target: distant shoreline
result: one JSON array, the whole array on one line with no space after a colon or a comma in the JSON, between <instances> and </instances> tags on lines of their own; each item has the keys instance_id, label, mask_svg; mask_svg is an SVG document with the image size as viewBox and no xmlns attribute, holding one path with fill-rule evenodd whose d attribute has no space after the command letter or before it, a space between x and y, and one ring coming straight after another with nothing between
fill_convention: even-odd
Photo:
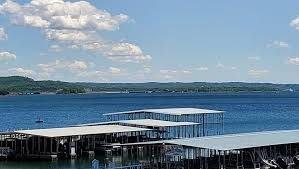
<instances>
[{"instance_id":1,"label":"distant shoreline","mask_svg":"<svg viewBox=\"0 0 299 169\"><path fill-rule=\"evenodd\" d=\"M254 83L232 82L217 83L201 82L192 82L188 83L176 82L160 83L156 82L140 83L84 83L74 82L50 81L52 80L44 81L36 81L30 78L19 76L12 76L8 77L0 77L0 95L30 95L41 94L45 95L58 94L72 94L95 93L214 93L221 92L225 93L246 92L292 92L299 91L299 84L283 84L261 83Z\"/></svg>"},{"instance_id":2,"label":"distant shoreline","mask_svg":"<svg viewBox=\"0 0 299 169\"><path fill-rule=\"evenodd\" d=\"M96 92L78 93L73 93L57 94L53 92L45 92L38 94L16 94L0 95L0 97L15 96L28 96L47 95L79 95L98 94L159 94L157 93L164 94L168 94L172 93L179 94L179 93L184 94L219 94L224 93L222 94L233 93L231 94L238 93L299 93L298 91L291 92L287 91L226 91L208 92L149 92L116 92L105 91L101 92Z\"/></svg>"}]
</instances>

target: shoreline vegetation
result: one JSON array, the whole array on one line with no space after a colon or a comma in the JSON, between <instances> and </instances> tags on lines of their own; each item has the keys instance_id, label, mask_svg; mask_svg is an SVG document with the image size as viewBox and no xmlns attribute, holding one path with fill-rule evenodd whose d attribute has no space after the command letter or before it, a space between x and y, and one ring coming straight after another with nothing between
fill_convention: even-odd
<instances>
[{"instance_id":1,"label":"shoreline vegetation","mask_svg":"<svg viewBox=\"0 0 299 169\"><path fill-rule=\"evenodd\" d=\"M73 94L96 93L188 93L211 92L276 92L287 91L291 92L295 91L299 91L299 84L284 84L262 83L254 83L232 82L217 83L201 82L194 82L186 83L178 82L160 83L156 82L138 83L99 83L77 82L67 82L46 80L44 81L36 81L32 79L27 77L17 76L11 76L7 77L0 77L0 95L24 95L47 94Z\"/></svg>"}]
</instances>

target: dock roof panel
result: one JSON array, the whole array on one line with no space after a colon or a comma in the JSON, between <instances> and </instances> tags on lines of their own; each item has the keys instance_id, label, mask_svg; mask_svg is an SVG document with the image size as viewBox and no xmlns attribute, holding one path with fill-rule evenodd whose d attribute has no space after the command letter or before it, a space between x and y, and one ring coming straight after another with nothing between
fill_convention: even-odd
<instances>
[{"instance_id":1,"label":"dock roof panel","mask_svg":"<svg viewBox=\"0 0 299 169\"><path fill-rule=\"evenodd\" d=\"M81 124L71 125L71 127L76 127L89 126L93 126L104 125L108 125L117 124L120 122L118 121L105 121L103 122L99 122L89 123L85 123Z\"/></svg>"},{"instance_id":2,"label":"dock roof panel","mask_svg":"<svg viewBox=\"0 0 299 169\"><path fill-rule=\"evenodd\" d=\"M181 126L196 125L200 123L190 122L181 122L167 121L151 119L137 119L135 120L127 120L115 121L111 121L95 123L82 124L76 125L74 126L93 126L97 125L114 124L127 124L140 126L155 127L166 127Z\"/></svg>"},{"instance_id":3,"label":"dock roof panel","mask_svg":"<svg viewBox=\"0 0 299 169\"><path fill-rule=\"evenodd\" d=\"M238 150L250 148L264 147L265 146L280 145L296 143L299 143L299 130L282 130L278 131L256 132L251 133L231 134L215 136L211 136L191 138L176 139L170 140L165 140L145 142L132 143L120 144L116 144L114 145L124 146L143 145L166 144L173 144L186 146L191 147L207 149L227 151L228 150Z\"/></svg>"},{"instance_id":4,"label":"dock roof panel","mask_svg":"<svg viewBox=\"0 0 299 169\"><path fill-rule=\"evenodd\" d=\"M208 109L190 108L167 108L163 109L145 109L139 110L127 111L121 112L107 113L102 115L110 115L125 114L140 113L144 112L153 113L163 114L176 115L180 115L197 114L212 114L223 113L223 111L213 110Z\"/></svg>"},{"instance_id":5,"label":"dock roof panel","mask_svg":"<svg viewBox=\"0 0 299 169\"><path fill-rule=\"evenodd\" d=\"M58 128L40 129L26 130L22 130L14 131L17 133L33 135L41 136L46 137L58 137L69 136L88 135L101 134L120 133L127 132L142 131L146 131L151 129L125 126L117 125L100 125L98 126L90 126L72 127Z\"/></svg>"},{"instance_id":6,"label":"dock roof panel","mask_svg":"<svg viewBox=\"0 0 299 169\"><path fill-rule=\"evenodd\" d=\"M260 147L274 145L278 145L295 143L299 143L299 130L283 130L279 131L256 132L252 133L234 134L214 136L202 137L182 139L168 140L164 142L167 143L187 146L217 150L236 150L250 148Z\"/></svg>"},{"instance_id":7,"label":"dock roof panel","mask_svg":"<svg viewBox=\"0 0 299 169\"><path fill-rule=\"evenodd\" d=\"M189 122L181 122L165 121L161 120L147 119L137 119L135 120L126 120L118 121L121 123L134 125L143 126L160 127L165 127L180 126L195 125L199 123Z\"/></svg>"}]
</instances>

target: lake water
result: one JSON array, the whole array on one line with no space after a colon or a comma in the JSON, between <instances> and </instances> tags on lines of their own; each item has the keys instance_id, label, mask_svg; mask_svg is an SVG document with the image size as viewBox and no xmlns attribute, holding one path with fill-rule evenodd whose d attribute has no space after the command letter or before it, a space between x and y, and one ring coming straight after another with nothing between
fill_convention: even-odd
<instances>
[{"instance_id":1,"label":"lake water","mask_svg":"<svg viewBox=\"0 0 299 169\"><path fill-rule=\"evenodd\" d=\"M101 114L111 112L150 108L185 107L194 107L221 110L226 111L224 117L224 133L234 133L256 131L291 129L299 129L299 93L284 92L280 93L268 92L270 93L215 93L211 94L207 93L188 94L174 93L168 93L160 94L156 93L148 94L94 94L72 95L43 95L21 96L8 96L0 97L0 131L20 129L54 127L60 127L75 124L97 122L104 120ZM46 168L59 169L81 169L89 168L90 164L89 160L76 161L52 162L28 162L20 164L15 162L0 162L0 169L42 169ZM46 123L41 124L34 123L38 118L42 118Z\"/></svg>"}]
</instances>

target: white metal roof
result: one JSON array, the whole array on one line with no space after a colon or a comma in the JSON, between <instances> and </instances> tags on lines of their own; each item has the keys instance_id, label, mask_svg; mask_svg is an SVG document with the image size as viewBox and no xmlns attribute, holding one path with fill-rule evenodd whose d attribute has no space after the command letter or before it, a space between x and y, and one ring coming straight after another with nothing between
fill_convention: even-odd
<instances>
[{"instance_id":1,"label":"white metal roof","mask_svg":"<svg viewBox=\"0 0 299 169\"><path fill-rule=\"evenodd\" d=\"M134 127L117 125L100 125L98 126L87 126L75 127L55 128L43 129L23 130L16 131L14 132L19 133L33 135L48 137L57 137L70 136L85 135L102 134L117 133L128 132L139 131L143 131L150 130L150 129Z\"/></svg>"},{"instance_id":2,"label":"white metal roof","mask_svg":"<svg viewBox=\"0 0 299 169\"><path fill-rule=\"evenodd\" d=\"M118 121L105 121L103 122L99 122L91 123L87 123L81 124L71 125L71 127L75 127L90 126L105 125L117 124L120 122Z\"/></svg>"},{"instance_id":3,"label":"white metal roof","mask_svg":"<svg viewBox=\"0 0 299 169\"><path fill-rule=\"evenodd\" d=\"M200 148L225 151L228 150L238 150L242 149L260 147L274 145L279 145L295 143L299 143L299 130L284 130L280 131L276 131L258 132L249 133L233 134L214 136L201 137L166 140L155 141L145 142L132 143L120 144L116 144L114 145L124 146L141 145L166 144L173 144L186 146Z\"/></svg>"},{"instance_id":4,"label":"white metal roof","mask_svg":"<svg viewBox=\"0 0 299 169\"><path fill-rule=\"evenodd\" d=\"M125 114L138 113L142 112L157 113L162 114L179 115L196 114L206 114L219 113L223 113L223 111L213 110L206 109L192 108L167 108L163 109L147 109L139 110L127 111L121 112L107 113L102 115L108 115Z\"/></svg>"},{"instance_id":5,"label":"white metal roof","mask_svg":"<svg viewBox=\"0 0 299 169\"><path fill-rule=\"evenodd\" d=\"M119 121L120 123L136 125L140 126L144 126L161 127L167 127L176 126L180 126L195 125L199 123L189 122L181 122L165 121L161 120L147 119L137 119L135 120L125 120Z\"/></svg>"},{"instance_id":6,"label":"white metal roof","mask_svg":"<svg viewBox=\"0 0 299 169\"><path fill-rule=\"evenodd\" d=\"M169 140L163 142L167 143L195 147L202 148L218 150L235 150L249 148L260 147L274 145L286 144L295 143L299 143L299 130L284 130L280 131L276 131L258 132L250 133L236 134L224 135L204 137L181 139Z\"/></svg>"},{"instance_id":7,"label":"white metal roof","mask_svg":"<svg viewBox=\"0 0 299 169\"><path fill-rule=\"evenodd\" d=\"M95 123L92 123L76 125L74 126L93 126L97 125L112 124L127 124L140 126L155 127L165 127L180 126L195 125L200 123L188 122L181 122L165 121L161 120L147 119L138 119L134 120L129 120L111 121Z\"/></svg>"}]
</instances>

